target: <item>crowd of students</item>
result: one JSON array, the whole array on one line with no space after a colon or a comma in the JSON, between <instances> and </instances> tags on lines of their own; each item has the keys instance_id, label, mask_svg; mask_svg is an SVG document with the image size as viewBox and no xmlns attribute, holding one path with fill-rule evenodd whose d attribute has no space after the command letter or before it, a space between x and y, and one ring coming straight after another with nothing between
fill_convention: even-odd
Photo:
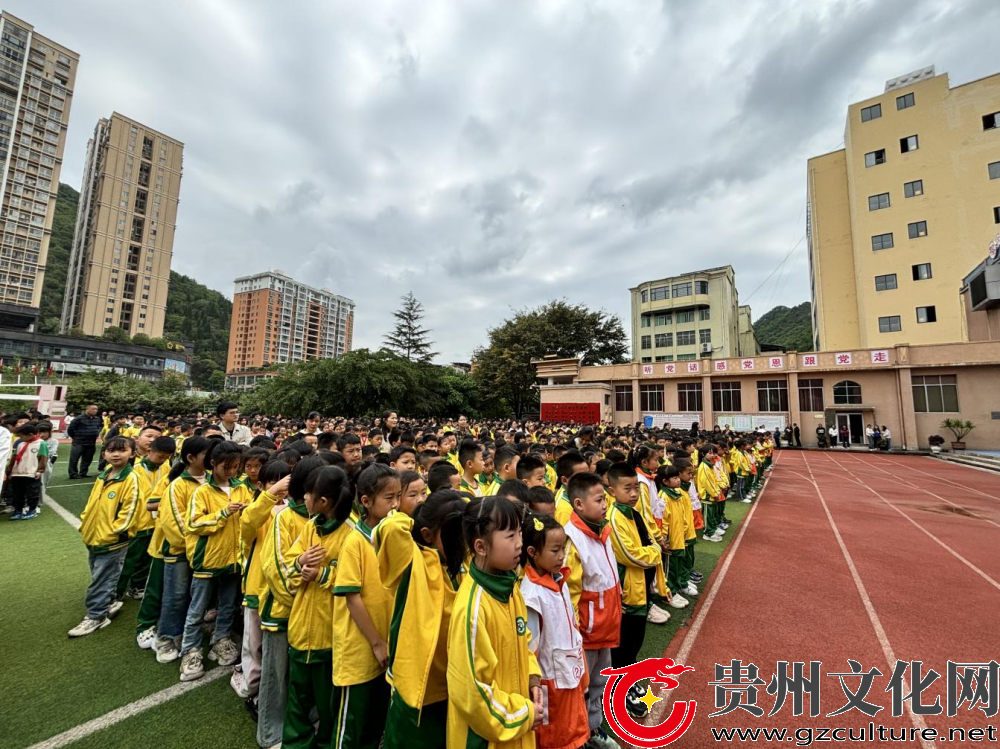
<instances>
[{"instance_id":1,"label":"crowd of students","mask_svg":"<svg viewBox=\"0 0 1000 749\"><path fill-rule=\"evenodd\" d=\"M206 659L233 670L231 684L256 722L260 747L464 747L491 744L562 749L616 745L602 730L604 671L636 662L648 624L661 625L698 595L702 580L694 565L697 541L719 543L729 527L727 501L752 502L770 466L772 435L601 427L565 428L545 424L401 422L392 411L373 423L322 418L315 412L277 432L275 420L241 420L234 403L222 403L215 418L174 419L134 414L129 425L109 414L100 458L107 463L92 487L79 527L91 567L85 617L68 635L83 637L109 626L128 595L140 601L135 642L161 664L178 663L181 682L203 677ZM626 698L629 712L643 716L645 687L636 685ZM22 424L18 442L31 441Z\"/></svg>"}]
</instances>

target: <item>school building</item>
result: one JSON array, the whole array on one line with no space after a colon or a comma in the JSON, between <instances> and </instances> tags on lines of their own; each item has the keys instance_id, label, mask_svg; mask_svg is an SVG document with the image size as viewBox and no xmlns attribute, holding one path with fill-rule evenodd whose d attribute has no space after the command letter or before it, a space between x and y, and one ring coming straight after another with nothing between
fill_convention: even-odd
<instances>
[{"instance_id":1,"label":"school building","mask_svg":"<svg viewBox=\"0 0 1000 749\"><path fill-rule=\"evenodd\" d=\"M889 348L905 342L913 346L973 340L956 290L1000 227L1000 73L951 88L947 74L936 75L932 66L887 82L883 93L848 106L843 148L807 161L807 228L813 319L814 349L824 351Z\"/></svg>"},{"instance_id":2,"label":"school building","mask_svg":"<svg viewBox=\"0 0 1000 749\"><path fill-rule=\"evenodd\" d=\"M729 265L641 283L631 290L632 355L641 363L656 363L695 360L703 356L714 357L751 356L761 351L752 328L750 306L739 304L733 267Z\"/></svg>"}]
</instances>

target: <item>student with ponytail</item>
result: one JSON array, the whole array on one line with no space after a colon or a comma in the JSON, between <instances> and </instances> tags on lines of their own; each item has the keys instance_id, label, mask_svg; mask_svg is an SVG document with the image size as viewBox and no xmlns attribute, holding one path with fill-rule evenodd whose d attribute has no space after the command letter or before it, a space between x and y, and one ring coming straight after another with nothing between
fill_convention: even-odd
<instances>
[{"instance_id":1,"label":"student with ponytail","mask_svg":"<svg viewBox=\"0 0 1000 749\"><path fill-rule=\"evenodd\" d=\"M714 468L715 446L709 445L702 450L695 480L699 498L704 507L705 525L703 536L704 540L717 543L722 540L724 532L720 526L719 502L721 493L719 482Z\"/></svg>"},{"instance_id":2,"label":"student with ponytail","mask_svg":"<svg viewBox=\"0 0 1000 749\"><path fill-rule=\"evenodd\" d=\"M659 492L655 480L656 472L660 465L657 449L647 444L639 444L629 454L628 463L636 473L638 479L639 497L635 508L644 520L652 535L652 539L662 550L666 550L666 533L663 527L667 508L665 501ZM654 624L664 624L670 619L669 613L656 604L651 603L647 615L647 621Z\"/></svg>"},{"instance_id":3,"label":"student with ponytail","mask_svg":"<svg viewBox=\"0 0 1000 749\"><path fill-rule=\"evenodd\" d=\"M447 658L448 635L454 601L465 570L466 545L463 533L463 515L467 502L457 491L439 490L410 510L412 516L400 510L387 518L374 530L373 539L383 586L394 593L393 611L389 631L387 681L393 686L384 735L384 749L439 747L445 746L448 709Z\"/></svg>"}]
</instances>

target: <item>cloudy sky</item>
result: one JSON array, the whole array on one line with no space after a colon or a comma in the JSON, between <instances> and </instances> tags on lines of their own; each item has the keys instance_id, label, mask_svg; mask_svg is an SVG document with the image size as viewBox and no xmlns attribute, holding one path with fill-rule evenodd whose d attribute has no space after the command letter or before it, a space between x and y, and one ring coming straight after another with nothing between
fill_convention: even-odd
<instances>
[{"instance_id":1,"label":"cloudy sky","mask_svg":"<svg viewBox=\"0 0 1000 749\"><path fill-rule=\"evenodd\" d=\"M735 265L741 297L758 316L776 304L796 304L809 298L804 231L805 159L841 147L847 104L882 93L885 80L933 63L954 85L997 72L996 29L1000 27L1000 4L992 0L878 0L873 2L660 0L341 2L321 1L183 0L157 5L115 0L5 0L1 6L81 55L62 180L79 188L86 142L99 118L115 110L184 141L186 149L173 268L231 296L234 277L273 268L356 300L355 346L379 346L401 294L411 290L424 303L441 360L465 360L509 311L561 297L628 317L628 288L644 280L729 263ZM764 281L791 251L780 271Z\"/></svg>"}]
</instances>

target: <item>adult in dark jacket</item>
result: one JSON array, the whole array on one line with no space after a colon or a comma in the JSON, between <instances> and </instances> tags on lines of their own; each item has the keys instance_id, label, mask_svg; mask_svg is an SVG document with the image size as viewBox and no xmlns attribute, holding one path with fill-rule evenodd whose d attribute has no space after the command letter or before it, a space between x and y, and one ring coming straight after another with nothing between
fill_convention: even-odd
<instances>
[{"instance_id":1,"label":"adult in dark jacket","mask_svg":"<svg viewBox=\"0 0 1000 749\"><path fill-rule=\"evenodd\" d=\"M68 466L69 479L89 478L88 472L94 457L97 439L103 427L103 421L98 414L98 406L92 404L87 407L84 413L76 417L68 427L67 434L72 439L72 444Z\"/></svg>"}]
</instances>

